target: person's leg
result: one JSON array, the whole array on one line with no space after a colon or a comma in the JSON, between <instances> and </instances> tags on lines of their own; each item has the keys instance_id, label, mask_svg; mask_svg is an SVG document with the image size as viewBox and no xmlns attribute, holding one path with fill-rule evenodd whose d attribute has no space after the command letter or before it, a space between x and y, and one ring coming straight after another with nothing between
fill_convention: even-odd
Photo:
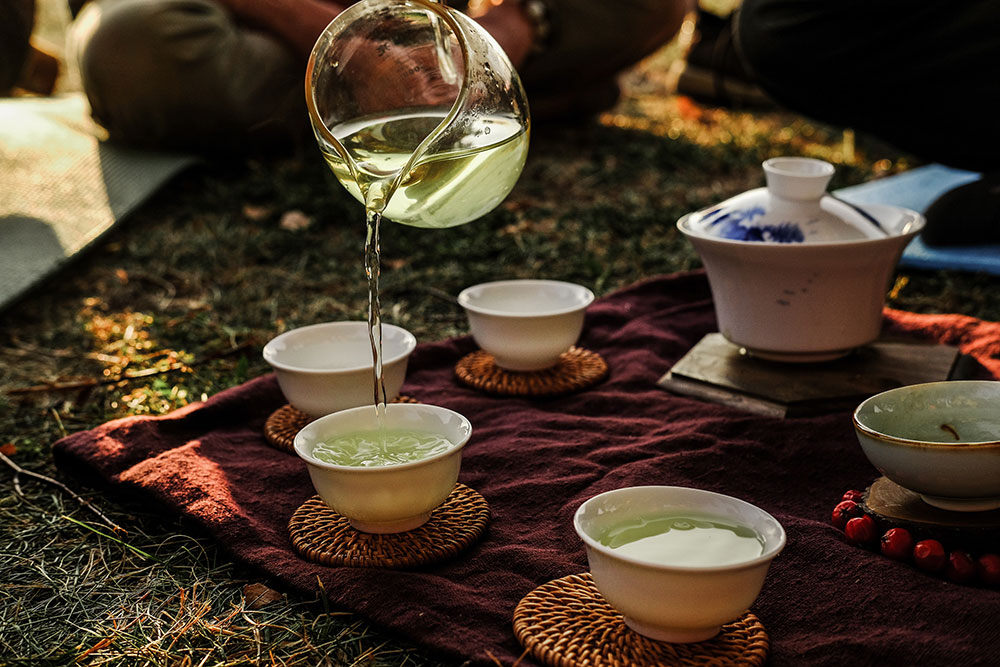
<instances>
[{"instance_id":1,"label":"person's leg","mask_svg":"<svg viewBox=\"0 0 1000 667\"><path fill-rule=\"evenodd\" d=\"M7 94L18 81L24 69L30 49L29 42L34 23L35 0L1 0L0 5L0 95Z\"/></svg>"},{"instance_id":2,"label":"person's leg","mask_svg":"<svg viewBox=\"0 0 1000 667\"><path fill-rule=\"evenodd\" d=\"M957 3L944 0L913 2L906 0L744 0L736 19L736 45L753 76L772 97L789 108L819 120L866 131L922 158L974 170L996 169L996 147L1000 145L1000 123L996 122L995 107L1000 87L1000 3L990 0Z\"/></svg>"},{"instance_id":3,"label":"person's leg","mask_svg":"<svg viewBox=\"0 0 1000 667\"><path fill-rule=\"evenodd\" d=\"M210 0L93 0L84 7L71 26L68 42L68 57L76 57L94 117L107 129L111 139L130 145L181 150L231 150L291 140L306 128L302 69L285 45L261 33L237 25L224 8Z\"/></svg>"},{"instance_id":4,"label":"person's leg","mask_svg":"<svg viewBox=\"0 0 1000 667\"><path fill-rule=\"evenodd\" d=\"M668 42L679 30L686 14L693 6L693 0L545 0L551 32L541 52L530 57L520 72L528 92L533 114L541 117L590 113L612 105L618 97L614 77L621 71Z\"/></svg>"},{"instance_id":5,"label":"person's leg","mask_svg":"<svg viewBox=\"0 0 1000 667\"><path fill-rule=\"evenodd\" d=\"M733 27L733 16L736 12L721 16L699 7L695 21L695 30L692 43L684 57L676 60L670 73L677 78L676 92L707 104L736 108L775 108L775 103L748 74L736 50Z\"/></svg>"}]
</instances>

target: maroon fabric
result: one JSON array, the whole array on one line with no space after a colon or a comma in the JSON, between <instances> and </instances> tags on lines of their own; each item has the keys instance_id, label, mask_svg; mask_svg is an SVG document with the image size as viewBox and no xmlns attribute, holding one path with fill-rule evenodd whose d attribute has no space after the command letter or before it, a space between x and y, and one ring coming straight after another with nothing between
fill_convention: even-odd
<instances>
[{"instance_id":1,"label":"maroon fabric","mask_svg":"<svg viewBox=\"0 0 1000 667\"><path fill-rule=\"evenodd\" d=\"M408 572L319 566L300 559L291 549L285 527L292 512L314 492L302 462L265 445L261 429L266 416L284 402L272 375L259 378L162 418L126 418L63 439L55 445L56 462L65 470L127 490L199 523L236 557L287 586L310 596L318 591L318 578L333 603L447 658L468 659L475 664L513 663L523 651L512 633L512 615L518 601L533 588L554 578L587 570L585 553L571 526L574 511L587 497L622 486L652 484L691 486L729 494L754 503L776 516L788 533L788 545L772 565L763 592L752 608L770 633L772 665L933 664L1000 664L1000 591L955 585L851 545L828 523L832 507L847 488L862 488L878 475L859 450L848 413L782 421L661 391L654 383L716 323L705 275L697 273L647 280L595 302L588 311L582 345L603 355L611 368L609 380L582 393L546 401L490 397L461 386L452 375L455 362L475 347L468 337L417 346L403 392L424 402L453 408L470 418L475 432L466 449L460 479L484 495L494 512L490 528L479 544L448 562ZM956 344L1000 377L1000 325L959 316L924 316L887 310L888 328Z\"/></svg>"}]
</instances>

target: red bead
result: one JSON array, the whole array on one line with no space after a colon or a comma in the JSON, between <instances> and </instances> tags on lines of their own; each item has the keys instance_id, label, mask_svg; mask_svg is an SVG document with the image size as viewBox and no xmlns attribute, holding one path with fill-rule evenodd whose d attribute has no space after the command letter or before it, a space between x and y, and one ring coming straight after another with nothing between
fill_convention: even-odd
<instances>
[{"instance_id":1,"label":"red bead","mask_svg":"<svg viewBox=\"0 0 1000 667\"><path fill-rule=\"evenodd\" d=\"M957 583L970 583L976 578L976 566L974 561L969 553L957 550L950 552L944 575L950 580Z\"/></svg>"},{"instance_id":2,"label":"red bead","mask_svg":"<svg viewBox=\"0 0 1000 667\"><path fill-rule=\"evenodd\" d=\"M939 541L932 539L919 541L913 548L913 556L915 565L922 570L929 572L938 572L945 566L946 556L943 546Z\"/></svg>"},{"instance_id":3,"label":"red bead","mask_svg":"<svg viewBox=\"0 0 1000 667\"><path fill-rule=\"evenodd\" d=\"M865 545L871 543L876 538L876 528L874 520L868 515L848 519L845 529L846 536L852 542L859 545Z\"/></svg>"},{"instance_id":4,"label":"red bead","mask_svg":"<svg viewBox=\"0 0 1000 667\"><path fill-rule=\"evenodd\" d=\"M845 492L842 497L842 500L849 500L855 502L860 502L863 498L863 492L856 490L851 489Z\"/></svg>"},{"instance_id":5,"label":"red bead","mask_svg":"<svg viewBox=\"0 0 1000 667\"><path fill-rule=\"evenodd\" d=\"M912 556L914 544L914 539L908 530L904 528L892 528L883 535L880 540L880 549L883 554L890 558L903 561L908 559Z\"/></svg>"},{"instance_id":6,"label":"red bead","mask_svg":"<svg viewBox=\"0 0 1000 667\"><path fill-rule=\"evenodd\" d=\"M834 507L831 519L832 524L839 529L843 530L848 522L851 518L860 517L863 513L860 507L856 502L849 500L843 500Z\"/></svg>"},{"instance_id":7,"label":"red bead","mask_svg":"<svg viewBox=\"0 0 1000 667\"><path fill-rule=\"evenodd\" d=\"M1000 586L1000 555L990 553L982 555L977 559L976 568L978 577L981 582L988 586Z\"/></svg>"}]
</instances>

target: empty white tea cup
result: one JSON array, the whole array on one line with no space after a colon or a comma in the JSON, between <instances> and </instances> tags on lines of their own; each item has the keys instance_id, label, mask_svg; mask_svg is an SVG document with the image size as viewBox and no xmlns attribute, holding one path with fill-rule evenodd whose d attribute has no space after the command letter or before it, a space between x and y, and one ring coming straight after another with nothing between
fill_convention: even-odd
<instances>
[{"instance_id":1,"label":"empty white tea cup","mask_svg":"<svg viewBox=\"0 0 1000 667\"><path fill-rule=\"evenodd\" d=\"M263 350L263 357L273 369L284 396L294 408L315 417L357 406L374 404L373 357L367 322L358 321L323 323L296 328L281 334L267 343ZM405 329L389 324L382 324L383 376L387 402L398 396L404 381L409 357L417 345L415 337Z\"/></svg>"},{"instance_id":2,"label":"empty white tea cup","mask_svg":"<svg viewBox=\"0 0 1000 667\"><path fill-rule=\"evenodd\" d=\"M781 551L787 539L783 528L770 514L745 501L709 491L674 486L638 486L618 489L597 495L583 503L574 515L574 528L585 544L590 570L596 586L608 603L623 614L625 623L636 632L653 639L679 643L703 641L717 635L722 625L740 618L758 597L771 561ZM628 538L666 521L679 522L674 528L683 539L677 544ZM693 529L693 521L734 527ZM660 540L671 537L665 532L647 539Z\"/></svg>"},{"instance_id":3,"label":"empty white tea cup","mask_svg":"<svg viewBox=\"0 0 1000 667\"><path fill-rule=\"evenodd\" d=\"M347 518L355 529L371 533L395 533L413 530L426 522L435 508L445 501L454 488L459 474L462 450L471 435L471 424L464 416L446 408L424 404L391 404L386 406L385 423L386 432L402 431L439 437L449 441L447 448L432 455L400 463L353 465L333 463L319 458L318 448L339 437L364 432L378 432L375 407L363 406L334 413L316 420L299 431L294 440L295 453L306 462L311 481L322 500L330 507Z\"/></svg>"},{"instance_id":4,"label":"empty white tea cup","mask_svg":"<svg viewBox=\"0 0 1000 667\"><path fill-rule=\"evenodd\" d=\"M594 293L585 287L571 283L551 280L523 279L490 282L476 285L465 289L459 294L458 301L466 313L472 335L479 347L492 355L500 368L515 371L533 371L553 367L559 360L560 356L576 343L581 333L586 309L594 300Z\"/></svg>"}]
</instances>

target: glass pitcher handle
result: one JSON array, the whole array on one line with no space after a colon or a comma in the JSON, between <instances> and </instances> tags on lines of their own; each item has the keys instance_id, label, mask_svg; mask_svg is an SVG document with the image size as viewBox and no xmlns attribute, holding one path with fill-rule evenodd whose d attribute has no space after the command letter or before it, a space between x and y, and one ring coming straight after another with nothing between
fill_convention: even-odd
<instances>
[{"instance_id":1,"label":"glass pitcher handle","mask_svg":"<svg viewBox=\"0 0 1000 667\"><path fill-rule=\"evenodd\" d=\"M430 18L434 33L437 55L440 65L443 80L450 85L458 85L458 74L454 66L451 50L451 43L444 33L440 20L437 15L431 14ZM443 0L426 0L429 2L440 5L447 8L447 3Z\"/></svg>"}]
</instances>

